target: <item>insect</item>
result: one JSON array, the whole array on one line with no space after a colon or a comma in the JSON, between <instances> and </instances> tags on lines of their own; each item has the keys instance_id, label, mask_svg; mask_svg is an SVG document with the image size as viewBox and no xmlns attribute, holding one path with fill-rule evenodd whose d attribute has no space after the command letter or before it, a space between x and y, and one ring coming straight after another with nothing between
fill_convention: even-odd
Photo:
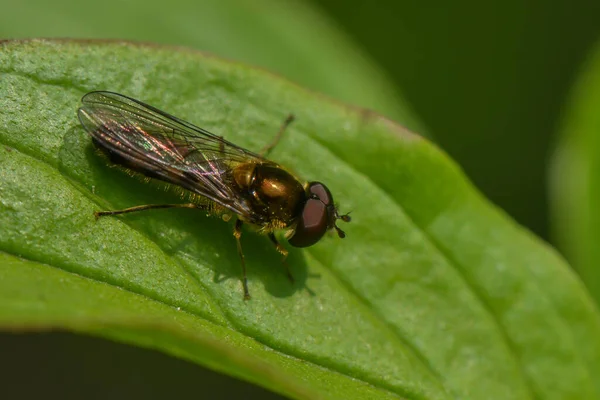
<instances>
[{"instance_id":1,"label":"insect","mask_svg":"<svg viewBox=\"0 0 600 400\"><path fill-rule=\"evenodd\" d=\"M111 211L95 211L96 218L153 209L178 207L203 210L211 214L219 215L227 222L234 214L236 218L233 232L242 266L242 283L245 300L250 298L244 257L240 240L243 224L254 226L259 233L266 234L278 252L282 254L289 278L293 279L285 261L288 252L279 242L273 232L284 229L287 241L294 247L308 247L318 242L327 231L334 229L341 239L346 235L336 224L338 218L349 223L351 216L339 214L330 191L322 182L301 182L283 167L264 157L275 146L294 117L290 115L281 126L273 142L264 147L260 154L249 151L207 131L142 102L120 94L104 91L94 91L83 96L78 118L86 131L91 135L93 143L112 163L144 176L175 185L188 195L189 202L180 204L152 204Z\"/></svg>"}]
</instances>

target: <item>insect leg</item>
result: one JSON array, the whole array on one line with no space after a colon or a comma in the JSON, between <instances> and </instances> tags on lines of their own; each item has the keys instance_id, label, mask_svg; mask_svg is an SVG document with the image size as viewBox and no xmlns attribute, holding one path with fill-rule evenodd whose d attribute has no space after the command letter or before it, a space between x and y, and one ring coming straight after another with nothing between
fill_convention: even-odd
<instances>
[{"instance_id":1,"label":"insect leg","mask_svg":"<svg viewBox=\"0 0 600 400\"><path fill-rule=\"evenodd\" d=\"M238 253L240 257L242 265L242 281L244 293L244 300L249 300L250 296L247 283L247 278L245 260L242 250L240 238L242 233L241 228L243 224L243 220L237 219L235 225L233 234L236 239Z\"/></svg>"},{"instance_id":2,"label":"insect leg","mask_svg":"<svg viewBox=\"0 0 600 400\"><path fill-rule=\"evenodd\" d=\"M294 283L294 279L292 275L290 270L289 265L286 261L287 257L289 253L287 249L286 249L279 243L274 234L272 232L268 234L268 236L271 241L275 246L277 251L281 254L283 255L282 262L284 265L286 269L287 275L289 279L292 283Z\"/></svg>"},{"instance_id":3,"label":"insect leg","mask_svg":"<svg viewBox=\"0 0 600 400\"><path fill-rule=\"evenodd\" d=\"M94 214L97 220L100 217L110 215L116 215L134 212L148 210L152 209L175 208L187 208L206 209L206 206L198 204L192 203L186 203L182 204L164 204L146 205L142 205L128 208L120 210L106 211L95 211Z\"/></svg>"},{"instance_id":4,"label":"insect leg","mask_svg":"<svg viewBox=\"0 0 600 400\"><path fill-rule=\"evenodd\" d=\"M265 146L261 150L259 154L264 157L277 145L287 127L293 122L295 118L293 114L289 114L284 121L272 142Z\"/></svg>"}]
</instances>

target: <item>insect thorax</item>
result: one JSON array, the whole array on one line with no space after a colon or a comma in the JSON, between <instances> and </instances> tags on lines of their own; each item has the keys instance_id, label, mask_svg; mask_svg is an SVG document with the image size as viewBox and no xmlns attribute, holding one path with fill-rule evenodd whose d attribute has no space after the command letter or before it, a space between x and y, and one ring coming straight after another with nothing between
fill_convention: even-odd
<instances>
[{"instance_id":1,"label":"insect thorax","mask_svg":"<svg viewBox=\"0 0 600 400\"><path fill-rule=\"evenodd\" d=\"M233 178L243 196L248 202L257 219L254 223L275 228L283 228L291 226L300 214L306 199L305 191L302 185L296 178L276 164L265 161L265 163L249 163L241 164L233 170Z\"/></svg>"}]
</instances>

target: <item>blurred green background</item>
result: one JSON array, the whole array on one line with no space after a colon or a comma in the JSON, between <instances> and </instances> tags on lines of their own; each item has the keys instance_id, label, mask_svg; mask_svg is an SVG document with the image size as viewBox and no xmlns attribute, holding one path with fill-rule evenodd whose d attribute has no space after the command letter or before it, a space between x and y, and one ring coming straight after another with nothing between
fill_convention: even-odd
<instances>
[{"instance_id":1,"label":"blurred green background","mask_svg":"<svg viewBox=\"0 0 600 400\"><path fill-rule=\"evenodd\" d=\"M124 39L189 47L269 69L302 85L345 102L374 109L434 140L460 164L477 187L491 200L524 225L546 240L552 241L547 184L548 168L571 88L600 33L600 2L591 0L553 1L513 0L434 2L387 0L307 0L303 1L251 0L172 0L167 2L155 0L108 0L98 2L26 0L21 2L0 0L0 38L50 37ZM130 367L149 374L121 380L122 394L139 393L138 388L154 376L148 369L161 368L160 373L167 381L169 372L189 368L197 373L201 368L181 363L175 368L164 368L164 357L141 349L126 356L143 368ZM105 362L92 362L99 385L114 378ZM78 361L68 357L64 362L54 361L55 368L77 369ZM35 364L37 357L47 357L44 352L30 351L22 354ZM73 346L96 348L97 342L76 341ZM107 352L120 353L120 346L107 344ZM169 82L155 82L166 90ZM71 340L63 340L62 346L68 347ZM55 339L44 339L52 346ZM90 352L93 361L98 352Z\"/></svg>"}]
</instances>

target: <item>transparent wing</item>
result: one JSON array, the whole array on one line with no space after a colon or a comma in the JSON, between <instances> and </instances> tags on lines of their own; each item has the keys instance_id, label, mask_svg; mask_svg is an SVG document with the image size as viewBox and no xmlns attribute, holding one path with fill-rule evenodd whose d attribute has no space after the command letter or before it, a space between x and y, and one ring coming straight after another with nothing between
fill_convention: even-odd
<instances>
[{"instance_id":1,"label":"transparent wing","mask_svg":"<svg viewBox=\"0 0 600 400\"><path fill-rule=\"evenodd\" d=\"M230 171L241 163L256 162L269 162L259 156L203 129L179 119L156 108L126 96L111 92L99 91L86 94L82 99L82 105L78 113L80 122L93 139L111 153L144 174L178 185L190 191L203 196L241 215L248 216L251 212L245 201L232 187Z\"/></svg>"}]
</instances>

